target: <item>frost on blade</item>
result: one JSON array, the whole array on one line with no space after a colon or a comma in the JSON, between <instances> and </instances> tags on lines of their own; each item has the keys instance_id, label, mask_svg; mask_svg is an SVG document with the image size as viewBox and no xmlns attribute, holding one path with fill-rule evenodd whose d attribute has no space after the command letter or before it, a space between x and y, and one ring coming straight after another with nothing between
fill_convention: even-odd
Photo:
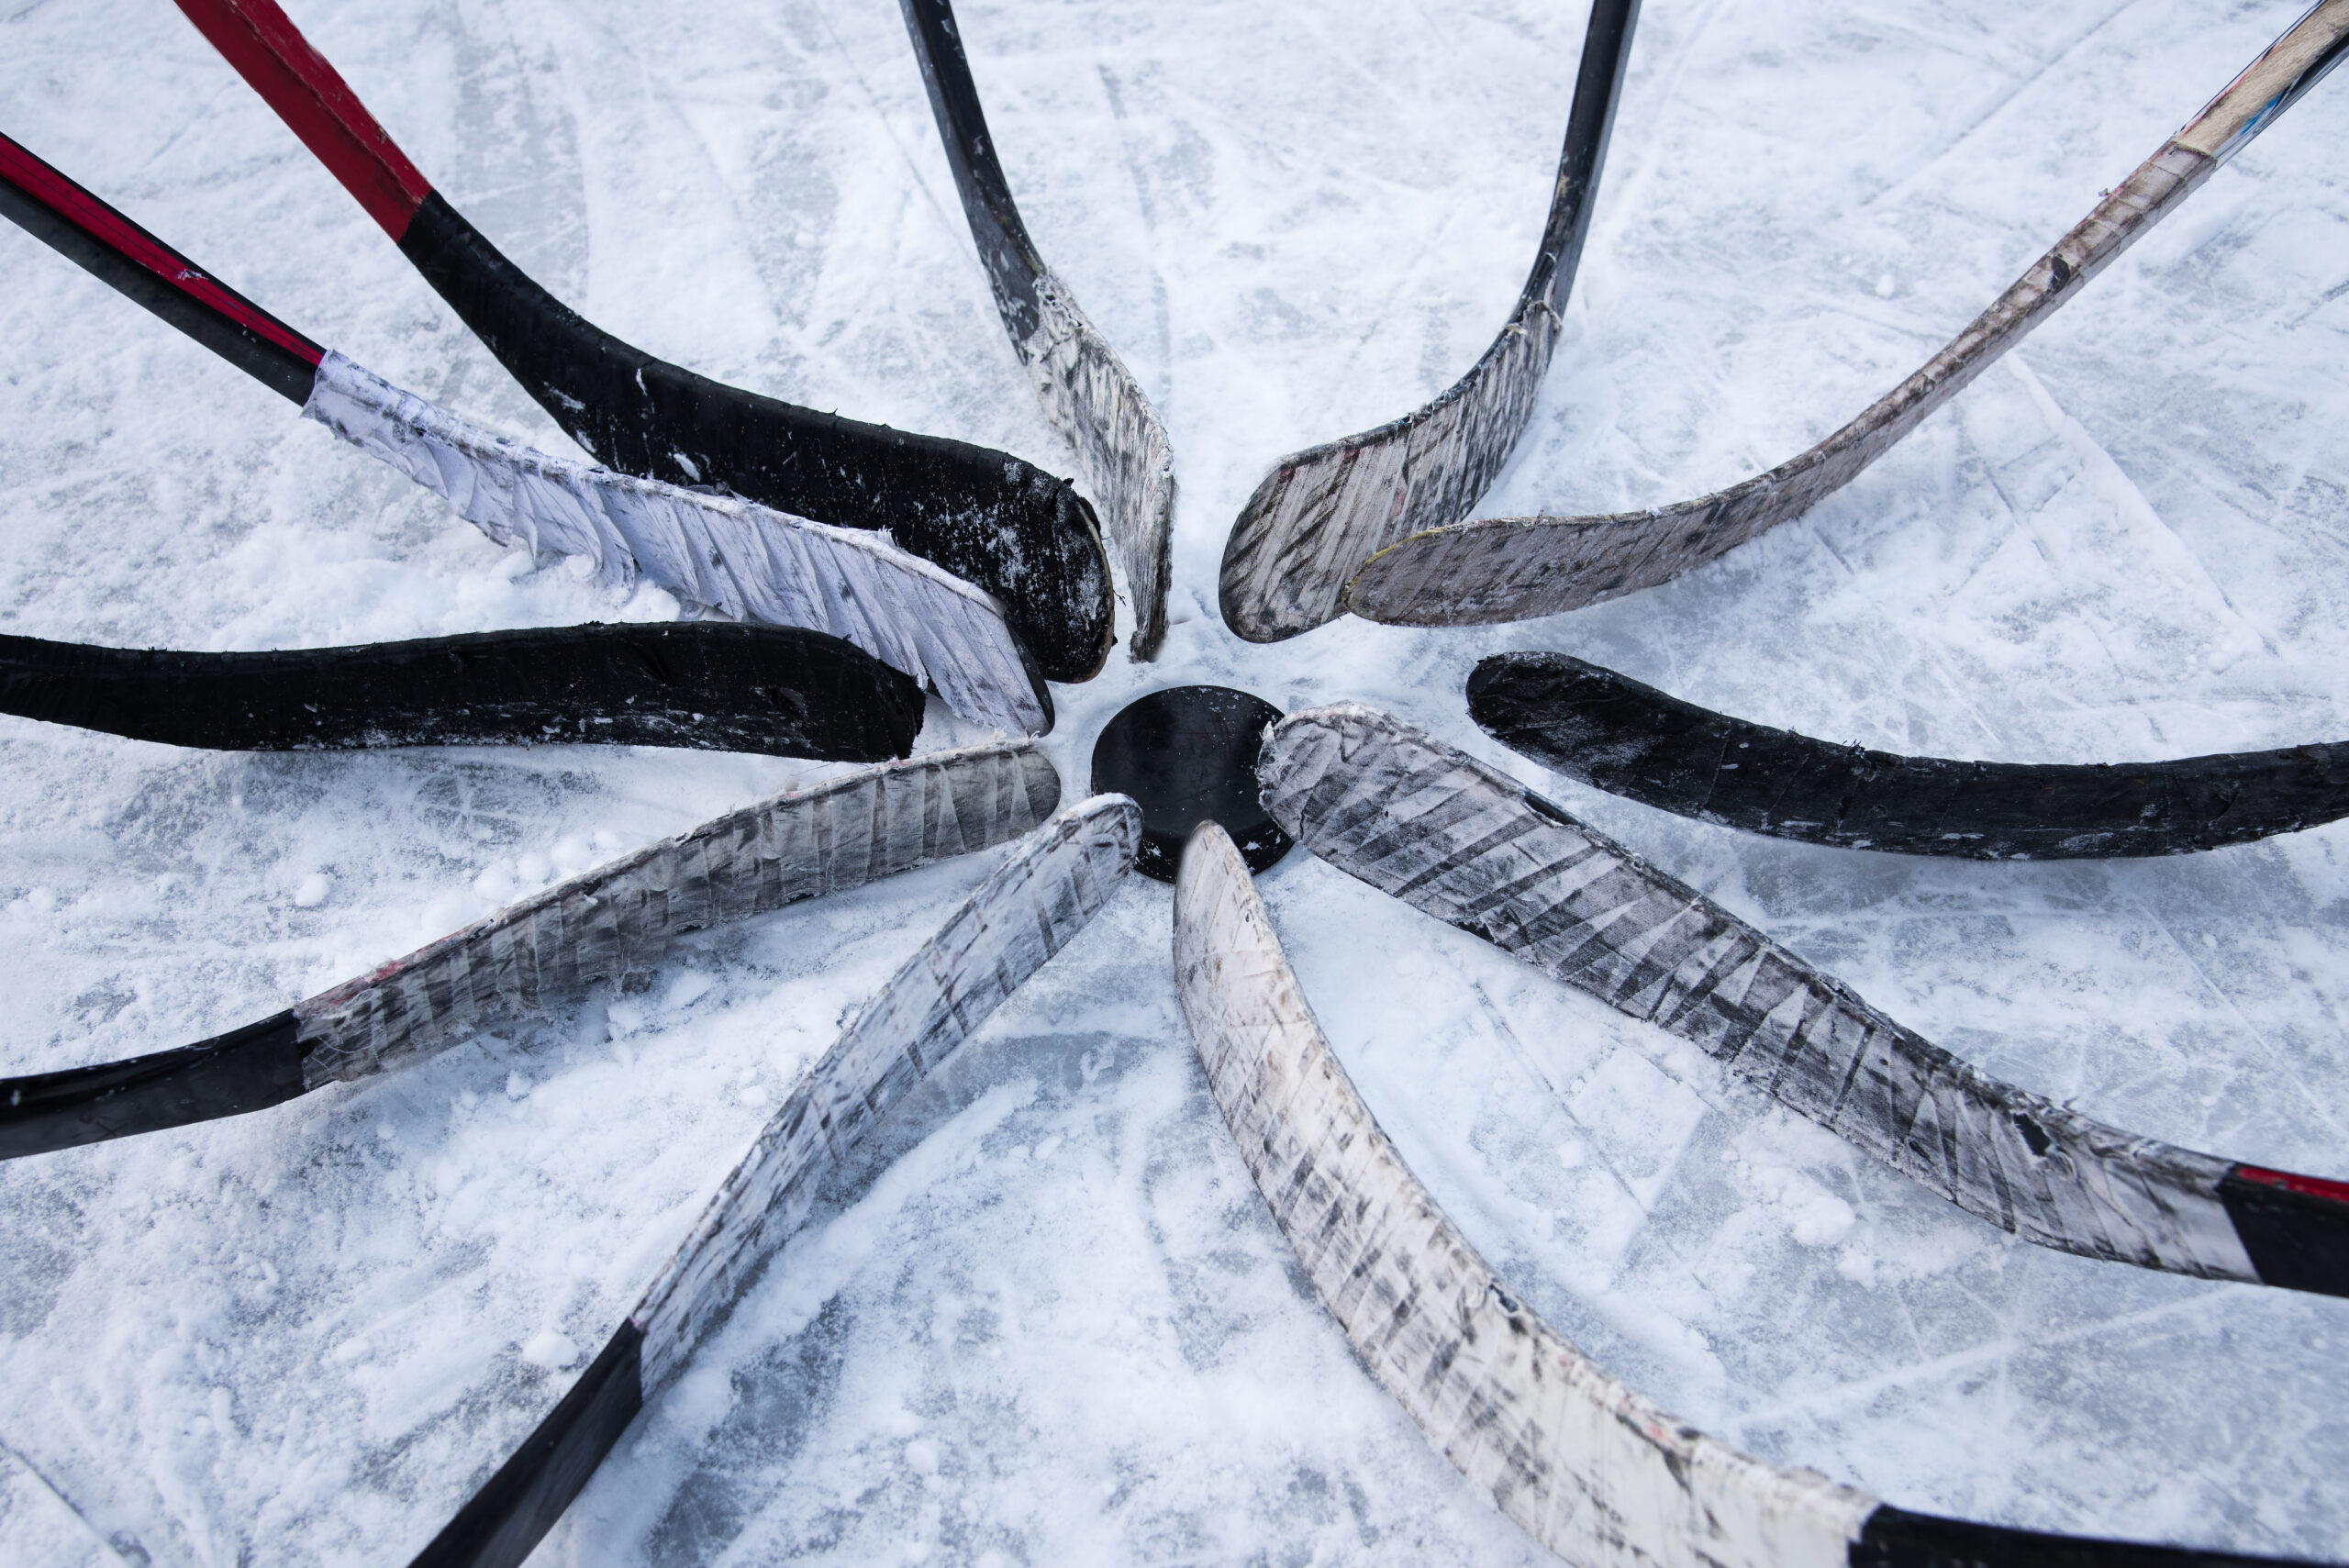
<instances>
[{"instance_id":1,"label":"frost on blade","mask_svg":"<svg viewBox=\"0 0 2349 1568\"><path fill-rule=\"evenodd\" d=\"M1140 809L1123 796L1098 796L1065 810L1036 832L885 985L792 1094L710 1202L688 1239L631 1318L643 1335L642 1386L648 1399L674 1374L701 1333L774 1249L804 1222L821 1176L1104 906L1133 862L1141 835Z\"/></svg>"},{"instance_id":2,"label":"frost on blade","mask_svg":"<svg viewBox=\"0 0 2349 1568\"><path fill-rule=\"evenodd\" d=\"M1809 1471L1779 1469L1736 1451L1668 1416L1598 1366L1510 1293L1405 1164L1323 1039L1230 838L1210 825L1190 841L1177 890L1174 951L1180 1001L1215 1097L1252 1176L1321 1298L1371 1370L1445 1456L1545 1548L1585 1568L1842 1568L1875 1500Z\"/></svg>"},{"instance_id":3,"label":"frost on blade","mask_svg":"<svg viewBox=\"0 0 2349 1568\"><path fill-rule=\"evenodd\" d=\"M1048 759L1023 743L977 747L864 770L834 783L747 807L553 887L377 971L296 1005L306 1087L358 1077L451 1044L495 1019L535 1011L547 995L591 982L651 973L675 935L758 914L1004 841L1037 826L1057 805L1060 784Z\"/></svg>"},{"instance_id":4,"label":"frost on blade","mask_svg":"<svg viewBox=\"0 0 2349 1568\"><path fill-rule=\"evenodd\" d=\"M1171 567L1171 522L1174 494L1171 448L1162 423L1127 369L1056 277L1046 272L1035 282L1038 329L1017 346L1050 419L1072 440L1086 486L1107 509L1106 522L1126 573L1135 621L1129 650L1136 661L1153 658L1165 633L1164 604Z\"/></svg>"},{"instance_id":5,"label":"frost on blade","mask_svg":"<svg viewBox=\"0 0 2349 1568\"><path fill-rule=\"evenodd\" d=\"M1737 1075L1970 1213L2039 1245L2199 1277L2258 1280L2218 1193L2228 1162L2120 1130L1986 1075L1899 1025L1751 927L1477 762L1369 707L1342 703L1295 715L1275 728L1259 766L1265 805L1282 828L1319 858L1432 916L1486 939L1551 975L1697 1044Z\"/></svg>"},{"instance_id":6,"label":"frost on blade","mask_svg":"<svg viewBox=\"0 0 2349 1568\"><path fill-rule=\"evenodd\" d=\"M932 682L959 714L1016 733L1041 734L1052 727L1048 699L994 601L977 589L867 531L832 528L730 497L710 495L551 456L478 428L391 385L332 351L322 361L304 415L445 497L456 512L500 543L590 559L608 584L640 575L690 601L743 619L816 629L845 639L909 675Z\"/></svg>"}]
</instances>

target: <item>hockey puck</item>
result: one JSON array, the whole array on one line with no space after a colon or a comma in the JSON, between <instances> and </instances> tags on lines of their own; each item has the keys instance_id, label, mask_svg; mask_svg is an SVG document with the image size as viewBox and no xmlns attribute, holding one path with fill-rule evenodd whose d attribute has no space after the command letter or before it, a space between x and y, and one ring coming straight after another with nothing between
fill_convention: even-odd
<instances>
[{"instance_id":1,"label":"hockey puck","mask_svg":"<svg viewBox=\"0 0 2349 1568\"><path fill-rule=\"evenodd\" d=\"M1213 819L1230 835L1252 873L1261 873L1281 859L1294 844L1262 806L1255 770L1266 728L1283 717L1280 711L1250 694L1218 686L1184 686L1153 692L1121 709L1104 728L1093 751L1091 792L1126 794L1141 806L1143 815L1142 842L1136 863L1142 873L1167 884L1174 882L1184 846L1198 822Z\"/></svg>"}]
</instances>

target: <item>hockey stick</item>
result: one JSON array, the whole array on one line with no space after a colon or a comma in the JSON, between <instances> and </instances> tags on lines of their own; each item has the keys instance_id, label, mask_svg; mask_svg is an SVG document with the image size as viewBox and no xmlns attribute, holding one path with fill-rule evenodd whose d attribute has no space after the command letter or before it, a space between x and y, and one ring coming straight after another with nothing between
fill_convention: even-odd
<instances>
[{"instance_id":1,"label":"hockey stick","mask_svg":"<svg viewBox=\"0 0 2349 1568\"><path fill-rule=\"evenodd\" d=\"M1047 417L1073 443L1085 483L1107 510L1108 532L1126 573L1134 622L1129 654L1137 661L1153 659L1163 638L1174 488L1170 443L1155 412L1108 343L1078 307L1070 290L1047 269L1019 216L992 141L949 0L901 0L907 24L969 225L1011 342L1035 384Z\"/></svg>"},{"instance_id":2,"label":"hockey stick","mask_svg":"<svg viewBox=\"0 0 2349 1568\"><path fill-rule=\"evenodd\" d=\"M1475 368L1434 401L1386 426L1290 455L1275 466L1243 507L1228 539L1219 574L1219 602L1226 623L1243 639L1264 643L1297 636L1343 614L1345 584L1374 553L1413 533L1451 522L1470 511L1508 460L1529 418L1553 351L1586 237L1636 21L1637 0L1594 0L1542 247L1513 314Z\"/></svg>"},{"instance_id":3,"label":"hockey stick","mask_svg":"<svg viewBox=\"0 0 2349 1568\"><path fill-rule=\"evenodd\" d=\"M659 966L673 936L744 918L1007 840L1041 824L1059 802L1060 783L1049 761L1026 742L976 747L877 767L737 811L567 881L268 1018L191 1046L122 1061L0 1081L0 1158L20 1157L262 1109L332 1084L419 1062L497 1019L537 1011L545 998L598 981L648 974Z\"/></svg>"},{"instance_id":4,"label":"hockey stick","mask_svg":"<svg viewBox=\"0 0 2349 1568\"><path fill-rule=\"evenodd\" d=\"M1115 634L1108 563L1091 509L1067 483L1004 452L842 418L725 385L644 353L595 327L523 274L434 190L273 0L179 0L180 9L355 198L493 354L581 447L617 470L677 484L711 484L761 505L839 527L887 530L902 547L996 596L1049 680L1085 681L1101 669Z\"/></svg>"},{"instance_id":5,"label":"hockey stick","mask_svg":"<svg viewBox=\"0 0 2349 1568\"><path fill-rule=\"evenodd\" d=\"M702 622L594 626L495 632L343 648L218 653L106 648L0 635L0 712L168 745L242 751L535 743L629 744L742 751L865 763L907 755L923 724L923 694L915 681L840 639L805 630Z\"/></svg>"},{"instance_id":6,"label":"hockey stick","mask_svg":"<svg viewBox=\"0 0 2349 1568\"><path fill-rule=\"evenodd\" d=\"M570 1393L414 1561L410 1568L517 1568L562 1515L639 1410L675 1376L702 1337L769 1258L806 1222L818 1184L877 1123L1105 905L1134 858L1140 812L1126 798L1110 795L1072 806L1030 837L882 989L803 1079L715 1195L682 1246Z\"/></svg>"},{"instance_id":7,"label":"hockey stick","mask_svg":"<svg viewBox=\"0 0 2349 1568\"><path fill-rule=\"evenodd\" d=\"M1701 895L1661 873L1504 775L1375 709L1341 703L1293 715L1274 728L1259 766L1266 808L1302 846L1351 875L1508 951L1546 973L1696 1044L1738 1076L1975 1216L2043 1247L2173 1273L2349 1296L2349 1184L2239 1164L2122 1131L1987 1075L1897 1023Z\"/></svg>"},{"instance_id":8,"label":"hockey stick","mask_svg":"<svg viewBox=\"0 0 2349 1568\"><path fill-rule=\"evenodd\" d=\"M590 558L609 584L640 574L685 599L738 617L818 630L851 642L918 679L930 679L960 714L1018 733L1045 733L1052 726L1051 697L996 602L964 581L867 531L829 527L760 506L551 456L495 434L387 384L262 310L14 141L0 135L0 214L300 406L305 416L446 498L453 510L497 542Z\"/></svg>"},{"instance_id":9,"label":"hockey stick","mask_svg":"<svg viewBox=\"0 0 2349 1568\"><path fill-rule=\"evenodd\" d=\"M1545 1549L1586 1568L1941 1568L1997 1563L2006 1568L2166 1568L2279 1561L2228 1553L2052 1535L1909 1513L1808 1470L1785 1469L1749 1456L1663 1412L1554 1330L1512 1292L1438 1205L1375 1119L1317 1024L1240 858L1219 828L1205 823L1188 844L1177 885L1174 952L1180 1002L1215 1097L1261 1195L1321 1298L1369 1369L1445 1457Z\"/></svg>"},{"instance_id":10,"label":"hockey stick","mask_svg":"<svg viewBox=\"0 0 2349 1568\"><path fill-rule=\"evenodd\" d=\"M2302 829L2349 816L2349 743L2325 743L2262 751L2112 764L2020 764L1912 757L1831 743L1707 711L1625 676L1562 653L1521 652L1489 656L1475 668L1466 687L1470 717L1502 745L1567 776L1660 809L1760 834L1848 848L1992 860L2145 856L2199 851Z\"/></svg>"},{"instance_id":11,"label":"hockey stick","mask_svg":"<svg viewBox=\"0 0 2349 1568\"><path fill-rule=\"evenodd\" d=\"M1616 515L1475 519L1424 529L1371 557L1345 590L1344 608L1373 620L1408 625L1467 625L1515 620L1567 611L1666 582L1799 515L1849 482L1973 380L2179 204L2336 64L2349 43L2349 0L2321 0L1920 370L1828 439L1776 469L1714 494L1656 509Z\"/></svg>"}]
</instances>

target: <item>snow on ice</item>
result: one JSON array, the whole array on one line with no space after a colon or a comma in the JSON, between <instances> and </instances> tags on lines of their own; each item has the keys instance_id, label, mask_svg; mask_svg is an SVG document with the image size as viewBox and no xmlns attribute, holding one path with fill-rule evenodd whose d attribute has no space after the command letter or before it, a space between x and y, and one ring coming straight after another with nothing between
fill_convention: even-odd
<instances>
[{"instance_id":1,"label":"snow on ice","mask_svg":"<svg viewBox=\"0 0 2349 1568\"><path fill-rule=\"evenodd\" d=\"M1464 717L1464 675L1496 649L1559 648L1746 718L1903 751L2036 762L2173 756L2349 737L2349 79L2328 81L1979 384L1815 513L1674 585L1556 620L1455 634L1340 624L1267 648L1222 629L1212 584L1230 520L1275 457L1404 413L1467 368L1510 308L1542 225L1585 17L1575 6L968 4L960 21L1029 228L1167 419L1181 484L1165 657L1062 689L1051 751L1074 797L1101 724L1143 690L1210 680L1294 707L1356 697L1506 766L1985 1070L2135 1130L2271 1166L2349 1176L2349 826L2161 862L1915 863L1744 837L1577 789L1495 749ZM838 1023L996 862L982 855L685 941L649 990L610 992L397 1073L242 1118L0 1167L0 1560L27 1562L404 1562L552 1404ZM1138 879L911 1104L606 1463L537 1562L1539 1562L1365 1376L1295 1270L1211 1105L1173 998L1167 889ZM2349 1537L2349 1303L2100 1266L2004 1239L1729 1081L1709 1061L1295 853L1261 887L1334 1046L1422 1179L1547 1319L1665 1407L1769 1460L1809 1464L1906 1507L2033 1527L2326 1557ZM2088 0L1865 0L1856 7L1648 0L1575 297L1533 428L1482 512L1615 510L1689 496L1791 456L1908 373L2294 17L2299 0L2167 8ZM299 0L295 17L457 207L551 289L629 341L739 385L1074 466L1039 412L979 273L895 5L720 0L683 16L594 0ZM0 1063L19 1073L165 1048L257 1018L568 873L827 770L772 760L610 748L250 757L181 751L0 719ZM677 613L674 601L506 550L15 229L0 235L0 630L140 647L288 648ZM554 452L573 450L262 104L168 6L92 0L0 17L0 126L273 311L435 401ZM936 706L924 750L963 733Z\"/></svg>"}]
</instances>

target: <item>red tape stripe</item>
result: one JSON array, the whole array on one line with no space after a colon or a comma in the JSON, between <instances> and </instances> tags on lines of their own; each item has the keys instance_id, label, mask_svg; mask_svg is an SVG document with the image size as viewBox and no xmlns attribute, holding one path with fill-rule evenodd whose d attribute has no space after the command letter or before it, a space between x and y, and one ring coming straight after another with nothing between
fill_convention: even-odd
<instances>
[{"instance_id":1,"label":"red tape stripe","mask_svg":"<svg viewBox=\"0 0 2349 1568\"><path fill-rule=\"evenodd\" d=\"M2300 1195L2321 1198L2349 1206L2349 1182L2335 1181L2241 1164L2234 1166L2233 1174L2244 1180L2276 1187Z\"/></svg>"},{"instance_id":2,"label":"red tape stripe","mask_svg":"<svg viewBox=\"0 0 2349 1568\"><path fill-rule=\"evenodd\" d=\"M395 241L403 238L415 212L433 190L330 64L306 40L273 0L176 0L188 18Z\"/></svg>"},{"instance_id":3,"label":"red tape stripe","mask_svg":"<svg viewBox=\"0 0 2349 1568\"><path fill-rule=\"evenodd\" d=\"M321 362L324 349L210 277L160 240L6 136L0 134L0 177L184 294L314 366Z\"/></svg>"}]
</instances>

